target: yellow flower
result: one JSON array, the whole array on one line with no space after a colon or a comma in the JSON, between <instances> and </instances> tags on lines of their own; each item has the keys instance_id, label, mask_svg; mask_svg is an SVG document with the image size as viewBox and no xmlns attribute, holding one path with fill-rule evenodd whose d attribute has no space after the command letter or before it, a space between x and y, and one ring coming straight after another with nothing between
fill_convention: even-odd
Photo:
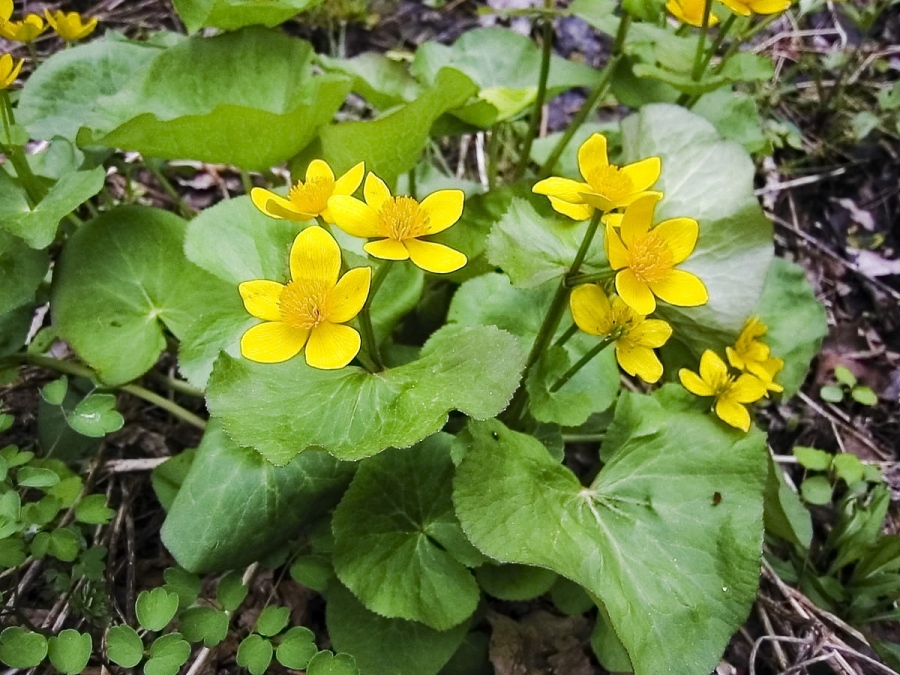
<instances>
[{"instance_id":1,"label":"yellow flower","mask_svg":"<svg viewBox=\"0 0 900 675\"><path fill-rule=\"evenodd\" d=\"M666 5L666 9L681 22L698 27L702 27L705 7L705 0L669 0ZM719 20L712 12L709 13L708 26L713 26L717 24Z\"/></svg>"},{"instance_id":2,"label":"yellow flower","mask_svg":"<svg viewBox=\"0 0 900 675\"><path fill-rule=\"evenodd\" d=\"M328 200L334 195L350 195L360 186L364 172L364 163L360 162L337 180L329 165L324 161L317 159L311 162L307 169L305 182L299 181L291 188L287 199L263 188L252 188L251 193L251 200L263 213L277 219L284 219L301 222L312 219L320 215L328 223L335 223L328 207Z\"/></svg>"},{"instance_id":3,"label":"yellow flower","mask_svg":"<svg viewBox=\"0 0 900 675\"><path fill-rule=\"evenodd\" d=\"M85 23L78 12L74 12L52 11L46 10L44 12L47 22L60 37L67 41L73 41L80 40L90 35L96 28L98 21L96 17L91 19Z\"/></svg>"},{"instance_id":4,"label":"yellow flower","mask_svg":"<svg viewBox=\"0 0 900 675\"><path fill-rule=\"evenodd\" d=\"M618 294L637 314L648 315L656 309L656 297L670 304L681 306L698 306L708 302L708 292L702 281L694 274L674 268L689 256L695 247L699 232L699 226L696 220L689 218L675 218L666 220L651 228L654 208L661 195L657 193L650 193L635 200L626 210L618 228L611 222L607 224L605 242L607 256L611 268L618 271L614 280Z\"/></svg>"},{"instance_id":5,"label":"yellow flower","mask_svg":"<svg viewBox=\"0 0 900 675\"><path fill-rule=\"evenodd\" d=\"M297 235L290 252L291 281L284 285L270 280L255 280L242 283L239 287L246 311L265 322L252 327L241 338L240 347L244 358L263 363L276 363L288 360L305 348L306 364L319 369L337 369L345 366L360 352L360 335L356 330L344 324L354 318L364 306L371 282L371 267L353 268L340 278L341 254L339 246L330 234L321 227L312 226Z\"/></svg>"},{"instance_id":6,"label":"yellow flower","mask_svg":"<svg viewBox=\"0 0 900 675\"><path fill-rule=\"evenodd\" d=\"M704 397L714 397L714 407L716 415L726 423L746 432L750 426L750 415L745 405L760 400L766 393L766 385L756 377L749 374L742 374L736 379L728 373L728 368L724 361L712 350L705 350L700 360L699 375L683 367L679 372L679 377L684 387L694 394Z\"/></svg>"},{"instance_id":7,"label":"yellow flower","mask_svg":"<svg viewBox=\"0 0 900 675\"><path fill-rule=\"evenodd\" d=\"M756 338L766 335L767 327L757 315L747 319L733 347L726 347L726 354L729 362L733 367L756 376L765 384L768 391L775 392L782 392L784 388L773 381L776 374L783 369L784 363L782 359L770 357L770 347Z\"/></svg>"},{"instance_id":8,"label":"yellow flower","mask_svg":"<svg viewBox=\"0 0 900 675\"><path fill-rule=\"evenodd\" d=\"M570 308L576 325L583 331L590 334L614 339L616 358L621 368L632 376L636 375L646 382L655 384L663 374L663 366L652 349L663 346L672 334L672 327L665 321L646 318L637 314L616 295L610 300L599 286L594 284L584 284L575 288L570 297Z\"/></svg>"},{"instance_id":9,"label":"yellow flower","mask_svg":"<svg viewBox=\"0 0 900 675\"><path fill-rule=\"evenodd\" d=\"M10 40L26 43L31 42L43 33L47 28L47 26L42 18L36 14L28 14L23 21L8 21L0 25L0 37Z\"/></svg>"},{"instance_id":10,"label":"yellow flower","mask_svg":"<svg viewBox=\"0 0 900 675\"><path fill-rule=\"evenodd\" d=\"M735 13L744 16L749 16L753 13L760 14L776 14L784 11L789 8L791 4L791 0L718 0L730 10Z\"/></svg>"},{"instance_id":11,"label":"yellow flower","mask_svg":"<svg viewBox=\"0 0 900 675\"><path fill-rule=\"evenodd\" d=\"M0 0L0 26L4 23L9 20L12 15L14 7L13 6L13 0Z\"/></svg>"},{"instance_id":12,"label":"yellow flower","mask_svg":"<svg viewBox=\"0 0 900 675\"><path fill-rule=\"evenodd\" d=\"M364 238L380 238L364 245L363 249L373 257L390 260L409 260L424 270L436 273L449 273L461 268L468 262L464 254L442 244L421 239L426 236L436 234L452 226L461 216L464 203L464 193L459 190L439 190L426 197L421 203L409 196L392 196L386 184L372 173L368 173L364 188L365 203L352 197L336 195L329 200L328 205L337 226L352 236Z\"/></svg>"},{"instance_id":13,"label":"yellow flower","mask_svg":"<svg viewBox=\"0 0 900 675\"><path fill-rule=\"evenodd\" d=\"M17 64L10 54L3 54L0 58L0 91L9 88L18 76L24 63L24 59L20 59Z\"/></svg>"},{"instance_id":14,"label":"yellow flower","mask_svg":"<svg viewBox=\"0 0 900 675\"><path fill-rule=\"evenodd\" d=\"M595 133L582 144L578 151L578 168L586 183L560 177L553 177L537 182L532 192L548 196L552 206L556 211L576 220L584 220L590 218L595 208L605 212L627 206L643 195L647 194L650 187L658 180L661 170L661 160L657 157L650 157L623 167L608 164L607 141L603 134Z\"/></svg>"}]
</instances>

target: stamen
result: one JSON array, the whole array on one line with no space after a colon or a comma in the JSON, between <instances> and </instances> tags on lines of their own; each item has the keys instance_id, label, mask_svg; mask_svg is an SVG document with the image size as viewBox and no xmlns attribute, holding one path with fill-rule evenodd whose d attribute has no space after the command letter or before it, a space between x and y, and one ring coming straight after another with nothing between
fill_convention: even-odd
<instances>
[{"instance_id":1,"label":"stamen","mask_svg":"<svg viewBox=\"0 0 900 675\"><path fill-rule=\"evenodd\" d=\"M332 194L334 187L333 182L326 177L316 176L304 183L299 181L292 187L289 193L289 199L302 213L319 214L327 209L328 199Z\"/></svg>"},{"instance_id":2,"label":"stamen","mask_svg":"<svg viewBox=\"0 0 900 675\"><path fill-rule=\"evenodd\" d=\"M628 175L621 171L619 167L612 165L607 165L598 168L585 178L595 192L614 202L631 195L634 191L634 186Z\"/></svg>"},{"instance_id":3,"label":"stamen","mask_svg":"<svg viewBox=\"0 0 900 675\"><path fill-rule=\"evenodd\" d=\"M418 203L415 199L405 196L399 196L385 201L379 211L379 216L387 231L390 238L400 241L424 235L427 231L428 219L421 211Z\"/></svg>"},{"instance_id":4,"label":"stamen","mask_svg":"<svg viewBox=\"0 0 900 675\"><path fill-rule=\"evenodd\" d=\"M283 321L287 323L302 329L312 329L328 319L331 312L329 288L327 284L318 280L297 280L287 283L278 300L278 305Z\"/></svg>"},{"instance_id":5,"label":"stamen","mask_svg":"<svg viewBox=\"0 0 900 675\"><path fill-rule=\"evenodd\" d=\"M631 259L629 266L638 279L646 283L653 283L665 279L671 271L674 265L672 253L664 240L653 231L634 241L629 250Z\"/></svg>"}]
</instances>

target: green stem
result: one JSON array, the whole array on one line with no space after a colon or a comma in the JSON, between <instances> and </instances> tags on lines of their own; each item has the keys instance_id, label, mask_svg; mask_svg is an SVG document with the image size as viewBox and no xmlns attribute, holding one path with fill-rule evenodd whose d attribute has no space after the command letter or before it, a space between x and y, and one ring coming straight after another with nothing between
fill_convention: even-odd
<instances>
[{"instance_id":1,"label":"green stem","mask_svg":"<svg viewBox=\"0 0 900 675\"><path fill-rule=\"evenodd\" d=\"M542 179L549 177L560 157L576 132L586 120L596 105L608 90L613 72L622 58L622 49L631 19L631 15L626 12L621 18L613 50L613 55L607 62L602 72L600 81L579 110L559 140L539 172L538 177Z\"/></svg>"},{"instance_id":2,"label":"green stem","mask_svg":"<svg viewBox=\"0 0 900 675\"><path fill-rule=\"evenodd\" d=\"M35 206L42 200L46 193L46 189L32 172L24 152L21 146L0 144L0 149L10 160L28 197L32 202L29 206ZM12 142L12 127L15 123L15 116L8 90L4 89L0 91L0 100L2 100L3 122L6 138Z\"/></svg>"},{"instance_id":3,"label":"green stem","mask_svg":"<svg viewBox=\"0 0 900 675\"><path fill-rule=\"evenodd\" d=\"M376 269L370 288L369 294L363 307L358 316L361 337L365 350L374 372L380 372L385 368L374 332L371 320L371 305L373 300L389 271L389 261L382 261Z\"/></svg>"},{"instance_id":4,"label":"green stem","mask_svg":"<svg viewBox=\"0 0 900 675\"><path fill-rule=\"evenodd\" d=\"M583 367L608 346L614 342L614 338L608 337L602 340L590 350L561 376L549 389L550 393L556 392L563 386Z\"/></svg>"},{"instance_id":5,"label":"green stem","mask_svg":"<svg viewBox=\"0 0 900 675\"><path fill-rule=\"evenodd\" d=\"M599 433L595 434L565 434L562 436L564 444L575 443L581 443L600 442L604 441L606 437L606 433Z\"/></svg>"},{"instance_id":6,"label":"green stem","mask_svg":"<svg viewBox=\"0 0 900 675\"><path fill-rule=\"evenodd\" d=\"M244 169L240 169L240 176L245 195L249 196L254 186L253 185L251 177L248 171Z\"/></svg>"},{"instance_id":7,"label":"green stem","mask_svg":"<svg viewBox=\"0 0 900 675\"><path fill-rule=\"evenodd\" d=\"M732 13L721 26L711 47L704 57L703 68L704 72L708 67L710 62L720 48L725 39L732 28L738 16Z\"/></svg>"},{"instance_id":8,"label":"green stem","mask_svg":"<svg viewBox=\"0 0 900 675\"><path fill-rule=\"evenodd\" d=\"M408 195L414 199L417 199L416 169L414 166L408 173Z\"/></svg>"},{"instance_id":9,"label":"green stem","mask_svg":"<svg viewBox=\"0 0 900 675\"><path fill-rule=\"evenodd\" d=\"M561 347L578 332L578 326L573 323L556 341L553 346L556 347Z\"/></svg>"},{"instance_id":10,"label":"green stem","mask_svg":"<svg viewBox=\"0 0 900 675\"><path fill-rule=\"evenodd\" d=\"M691 77L692 81L699 81L703 75L704 69L704 58L706 42L709 30L709 22L712 5L712 0L705 0L704 11L701 27L700 35L695 54Z\"/></svg>"},{"instance_id":11,"label":"green stem","mask_svg":"<svg viewBox=\"0 0 900 675\"><path fill-rule=\"evenodd\" d=\"M194 387L182 380L151 371L148 375L153 379L174 391L186 395L198 398L204 398L205 394L203 391Z\"/></svg>"},{"instance_id":12,"label":"green stem","mask_svg":"<svg viewBox=\"0 0 900 675\"><path fill-rule=\"evenodd\" d=\"M543 36L542 55L537 92L528 130L516 170L516 178L521 177L529 163L532 145L540 127L546 95L548 77L552 51L553 29L553 23L552 18L543 18ZM545 0L545 7L553 10L554 0Z\"/></svg>"},{"instance_id":13,"label":"green stem","mask_svg":"<svg viewBox=\"0 0 900 675\"><path fill-rule=\"evenodd\" d=\"M206 425L206 421L170 400L143 387L133 384L125 384L116 388L120 390L140 398L165 410L174 416L202 430ZM62 373L91 380L100 386L104 386L95 371L79 364L39 355L31 355L25 354L9 357L19 361L46 368Z\"/></svg>"},{"instance_id":14,"label":"green stem","mask_svg":"<svg viewBox=\"0 0 900 675\"><path fill-rule=\"evenodd\" d=\"M566 280L568 286L572 287L583 284L590 283L601 283L615 277L617 271L611 270L605 270L600 272L587 274L581 274L574 277L570 275Z\"/></svg>"},{"instance_id":15,"label":"green stem","mask_svg":"<svg viewBox=\"0 0 900 675\"><path fill-rule=\"evenodd\" d=\"M196 214L192 208L184 201L178 192L161 170L157 168L149 161L145 166L157 180L178 210L182 217L186 219L192 219Z\"/></svg>"}]
</instances>

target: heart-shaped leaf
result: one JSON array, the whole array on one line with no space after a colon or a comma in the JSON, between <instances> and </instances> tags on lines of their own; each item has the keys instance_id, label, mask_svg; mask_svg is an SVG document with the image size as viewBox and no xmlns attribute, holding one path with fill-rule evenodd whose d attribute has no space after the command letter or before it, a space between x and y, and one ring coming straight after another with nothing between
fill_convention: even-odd
<instances>
[{"instance_id":1,"label":"heart-shaped leaf","mask_svg":"<svg viewBox=\"0 0 900 675\"><path fill-rule=\"evenodd\" d=\"M56 669L68 675L76 675L84 670L91 656L92 650L92 639L90 634L83 634L71 629L60 631L58 636L51 637L48 641L48 653L50 661Z\"/></svg>"},{"instance_id":2,"label":"heart-shaped leaf","mask_svg":"<svg viewBox=\"0 0 900 675\"><path fill-rule=\"evenodd\" d=\"M46 252L31 249L20 239L0 229L0 316L23 305L33 298L35 292L47 271L48 259Z\"/></svg>"},{"instance_id":3,"label":"heart-shaped leaf","mask_svg":"<svg viewBox=\"0 0 900 675\"><path fill-rule=\"evenodd\" d=\"M195 32L204 27L212 27L227 30L234 30L243 26L261 24L267 26L275 26L286 21L300 12L320 4L322 0L174 0L173 5L189 32Z\"/></svg>"}]
</instances>

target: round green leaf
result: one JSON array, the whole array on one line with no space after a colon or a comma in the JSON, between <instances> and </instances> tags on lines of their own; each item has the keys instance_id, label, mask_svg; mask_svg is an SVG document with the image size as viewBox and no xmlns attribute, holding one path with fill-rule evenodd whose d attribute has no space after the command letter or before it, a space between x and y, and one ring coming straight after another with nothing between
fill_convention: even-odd
<instances>
[{"instance_id":1,"label":"round green leaf","mask_svg":"<svg viewBox=\"0 0 900 675\"><path fill-rule=\"evenodd\" d=\"M547 569L522 565L511 564L501 565L489 563L476 568L475 575L480 587L489 595L503 600L514 601L531 600L549 591L559 577L553 572Z\"/></svg>"},{"instance_id":2,"label":"round green leaf","mask_svg":"<svg viewBox=\"0 0 900 675\"><path fill-rule=\"evenodd\" d=\"M227 308L233 311L241 305L237 289L221 282L187 261L182 251L185 228L184 221L168 212L144 207L122 207L105 213L80 228L67 243L55 273L52 302L53 317L61 335L104 380L112 384L120 384L139 376L154 364L165 346L164 328L178 336L183 336L199 317Z\"/></svg>"},{"instance_id":3,"label":"round green leaf","mask_svg":"<svg viewBox=\"0 0 900 675\"><path fill-rule=\"evenodd\" d=\"M66 395L68 388L68 378L64 376L48 384L42 388L41 393L44 400L53 405L61 405Z\"/></svg>"},{"instance_id":4,"label":"round green leaf","mask_svg":"<svg viewBox=\"0 0 900 675\"><path fill-rule=\"evenodd\" d=\"M713 669L731 636L744 620L756 594L762 534L762 494L766 476L765 436L755 429L747 435L725 427L709 415L692 412L662 397L624 393L603 449L607 462L590 487L584 487L567 468L555 462L536 439L510 431L497 421L468 424L468 449L457 471L454 488L455 508L466 534L481 551L497 560L546 567L579 584L601 600L638 673L677 672L707 672ZM484 490L485 476L491 476L491 490Z\"/></svg>"},{"instance_id":5,"label":"round green leaf","mask_svg":"<svg viewBox=\"0 0 900 675\"><path fill-rule=\"evenodd\" d=\"M318 592L324 592L330 582L334 577L333 569L329 559L318 555L299 556L290 567L291 578L298 583Z\"/></svg>"},{"instance_id":6,"label":"round green leaf","mask_svg":"<svg viewBox=\"0 0 900 675\"><path fill-rule=\"evenodd\" d=\"M164 570L165 587L170 591L178 594L179 598L179 608L188 607L197 601L201 588L201 580L197 575L177 567L172 567Z\"/></svg>"},{"instance_id":7,"label":"round green leaf","mask_svg":"<svg viewBox=\"0 0 900 675\"><path fill-rule=\"evenodd\" d=\"M833 492L833 488L828 477L819 475L810 477L804 480L800 486L800 492L804 499L811 504L820 505L830 504Z\"/></svg>"},{"instance_id":8,"label":"round green leaf","mask_svg":"<svg viewBox=\"0 0 900 675\"><path fill-rule=\"evenodd\" d=\"M233 30L249 25L275 26L289 19L303 10L319 4L320 0L174 0L173 5L190 33L196 32L202 27L213 27L228 30Z\"/></svg>"},{"instance_id":9,"label":"round green leaf","mask_svg":"<svg viewBox=\"0 0 900 675\"><path fill-rule=\"evenodd\" d=\"M260 364L221 355L209 384L208 406L236 442L259 451L269 461L282 466L302 451L316 446L342 459L357 459L374 454L388 447L407 447L443 427L449 411L456 409L476 419L490 418L503 410L517 387L525 352L514 337L496 328L447 326L435 333L422 348L419 360L373 375L352 366L335 372L308 368L301 357L278 365Z\"/></svg>"},{"instance_id":10,"label":"round green leaf","mask_svg":"<svg viewBox=\"0 0 900 675\"><path fill-rule=\"evenodd\" d=\"M383 616L418 621L438 630L446 630L461 623L474 612L480 596L476 582L466 567L454 554L461 546L466 553L469 546L459 527L451 500L451 484L454 468L450 458L448 437L439 433L409 449L390 449L362 463L353 481L335 512L332 524L335 537L334 562L336 574L367 608Z\"/></svg>"},{"instance_id":11,"label":"round green leaf","mask_svg":"<svg viewBox=\"0 0 900 675\"><path fill-rule=\"evenodd\" d=\"M48 257L46 252L32 249L16 237L0 229L0 316L23 305L33 298L36 290L47 271Z\"/></svg>"},{"instance_id":12,"label":"round green leaf","mask_svg":"<svg viewBox=\"0 0 900 675\"><path fill-rule=\"evenodd\" d=\"M827 385L820 388L820 392L819 393L822 400L833 403L839 403L843 400L844 394L843 388L837 385Z\"/></svg>"},{"instance_id":13,"label":"round green leaf","mask_svg":"<svg viewBox=\"0 0 900 675\"><path fill-rule=\"evenodd\" d=\"M275 652L276 661L287 668L298 670L306 668L311 658L316 654L315 635L306 627L293 627L286 632Z\"/></svg>"},{"instance_id":14,"label":"round green leaf","mask_svg":"<svg viewBox=\"0 0 900 675\"><path fill-rule=\"evenodd\" d=\"M858 457L851 453L841 453L834 456L833 465L836 475L841 478L850 486L863 480L864 476L864 466Z\"/></svg>"},{"instance_id":15,"label":"round green leaf","mask_svg":"<svg viewBox=\"0 0 900 675\"><path fill-rule=\"evenodd\" d=\"M87 495L75 508L75 516L77 521L89 524L107 524L116 513L114 510L107 507L106 498L104 494Z\"/></svg>"},{"instance_id":16,"label":"round green leaf","mask_svg":"<svg viewBox=\"0 0 900 675\"><path fill-rule=\"evenodd\" d=\"M273 636L280 632L286 627L290 617L290 609L287 607L269 606L264 608L257 618L255 629L256 632L264 636Z\"/></svg>"},{"instance_id":17,"label":"round green leaf","mask_svg":"<svg viewBox=\"0 0 900 675\"><path fill-rule=\"evenodd\" d=\"M336 584L328 590L326 610L327 628L335 649L353 654L360 671L365 675L377 675L381 673L393 673L407 675L436 675L459 647L468 631L470 622L466 621L447 631L439 631L421 623L399 619L386 618L368 610L342 585Z\"/></svg>"},{"instance_id":18,"label":"round green leaf","mask_svg":"<svg viewBox=\"0 0 900 675\"><path fill-rule=\"evenodd\" d=\"M198 642L202 640L206 647L212 647L220 643L227 635L229 623L228 614L210 607L199 606L190 608L180 614L181 630L186 640L190 642Z\"/></svg>"},{"instance_id":19,"label":"round green leaf","mask_svg":"<svg viewBox=\"0 0 900 675\"><path fill-rule=\"evenodd\" d=\"M356 664L354 657L348 654L340 653L336 655L329 651L320 651L312 658L306 671L307 675L359 675L360 672Z\"/></svg>"},{"instance_id":20,"label":"round green leaf","mask_svg":"<svg viewBox=\"0 0 900 675\"><path fill-rule=\"evenodd\" d=\"M23 669L35 667L41 663L47 654L48 647L46 638L41 634L29 631L16 626L12 626L5 629L0 634L0 661L10 667Z\"/></svg>"},{"instance_id":21,"label":"round green leaf","mask_svg":"<svg viewBox=\"0 0 900 675\"><path fill-rule=\"evenodd\" d=\"M266 671L271 661L273 654L273 646L268 640L257 634L251 634L242 641L238 648L236 659L238 665L248 669L251 675L263 675Z\"/></svg>"},{"instance_id":22,"label":"round green leaf","mask_svg":"<svg viewBox=\"0 0 900 675\"><path fill-rule=\"evenodd\" d=\"M17 477L17 482L20 487L49 488L60 483L60 476L50 469L27 466L23 466L18 470Z\"/></svg>"},{"instance_id":23,"label":"round green leaf","mask_svg":"<svg viewBox=\"0 0 900 675\"><path fill-rule=\"evenodd\" d=\"M178 608L179 597L176 593L172 593L161 587L148 591L142 591L138 596L135 607L138 620L142 627L149 631L160 631L172 620Z\"/></svg>"},{"instance_id":24,"label":"round green leaf","mask_svg":"<svg viewBox=\"0 0 900 675\"><path fill-rule=\"evenodd\" d=\"M793 453L802 466L807 469L819 471L826 471L831 468L833 455L824 451L809 447L799 446L793 447Z\"/></svg>"},{"instance_id":25,"label":"round green leaf","mask_svg":"<svg viewBox=\"0 0 900 675\"><path fill-rule=\"evenodd\" d=\"M78 404L67 419L69 424L74 431L85 436L96 438L100 438L111 432L116 431L124 425L124 417L115 409L116 397L112 394L94 394L88 396Z\"/></svg>"},{"instance_id":26,"label":"round green leaf","mask_svg":"<svg viewBox=\"0 0 900 675\"><path fill-rule=\"evenodd\" d=\"M247 596L248 590L242 581L241 575L235 571L231 571L222 576L217 586L217 599L224 611L233 611L237 609Z\"/></svg>"},{"instance_id":27,"label":"round green leaf","mask_svg":"<svg viewBox=\"0 0 900 675\"><path fill-rule=\"evenodd\" d=\"M0 539L0 568L11 568L16 567L22 563L26 558L24 547L24 543L21 539L16 538L12 539Z\"/></svg>"},{"instance_id":28,"label":"round green leaf","mask_svg":"<svg viewBox=\"0 0 900 675\"><path fill-rule=\"evenodd\" d=\"M352 465L342 463L323 452L304 453L284 467L275 467L253 450L239 447L224 432L220 423L213 419L208 426L191 468L171 506L161 533L163 541L182 567L193 572L238 568L259 559L295 535L298 529L335 505L352 475Z\"/></svg>"},{"instance_id":29,"label":"round green leaf","mask_svg":"<svg viewBox=\"0 0 900 675\"><path fill-rule=\"evenodd\" d=\"M66 562L72 562L77 558L82 546L82 542L78 535L70 529L66 528L62 528L53 531L50 536L48 552L57 559Z\"/></svg>"},{"instance_id":30,"label":"round green leaf","mask_svg":"<svg viewBox=\"0 0 900 675\"><path fill-rule=\"evenodd\" d=\"M864 386L856 386L851 391L851 398L862 405L870 406L876 406L878 403L878 397L871 388Z\"/></svg>"},{"instance_id":31,"label":"round green leaf","mask_svg":"<svg viewBox=\"0 0 900 675\"><path fill-rule=\"evenodd\" d=\"M181 633L171 633L157 638L150 647L150 657L143 667L144 675L176 675L182 666L188 659L191 653L190 645L182 639Z\"/></svg>"},{"instance_id":32,"label":"round green leaf","mask_svg":"<svg viewBox=\"0 0 900 675\"><path fill-rule=\"evenodd\" d=\"M66 674L75 675L82 672L91 657L92 649L92 639L90 634L82 634L75 630L68 629L63 631L57 636L51 637L48 641L48 650L50 661L56 669Z\"/></svg>"}]
</instances>

